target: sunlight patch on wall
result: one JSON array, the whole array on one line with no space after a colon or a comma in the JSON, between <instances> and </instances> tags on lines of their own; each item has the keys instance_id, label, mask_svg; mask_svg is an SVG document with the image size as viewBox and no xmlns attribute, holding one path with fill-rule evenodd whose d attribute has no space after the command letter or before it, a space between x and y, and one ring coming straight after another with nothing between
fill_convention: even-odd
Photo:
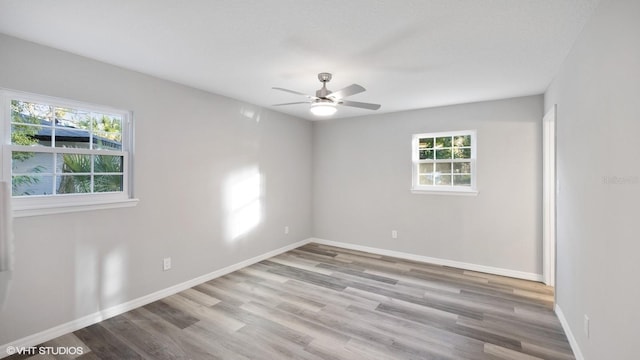
<instances>
[{"instance_id":1,"label":"sunlight patch on wall","mask_svg":"<svg viewBox=\"0 0 640 360\"><path fill-rule=\"evenodd\" d=\"M245 108L243 107L240 112L242 116L243 116L249 119L254 120L258 123L260 122L260 112L257 111L251 108Z\"/></svg>"},{"instance_id":2,"label":"sunlight patch on wall","mask_svg":"<svg viewBox=\"0 0 640 360\"><path fill-rule=\"evenodd\" d=\"M76 242L75 253L71 255L75 260L75 308L74 306L75 315L79 317L99 310L99 285L101 287L99 269L100 261L98 258L96 249L86 242Z\"/></svg>"},{"instance_id":3,"label":"sunlight patch on wall","mask_svg":"<svg viewBox=\"0 0 640 360\"><path fill-rule=\"evenodd\" d=\"M262 221L263 213L262 207L263 185L262 177L257 167L253 166L236 172L229 177L224 186L224 195L227 211L227 218L226 225L227 233L225 237L232 241L246 234L256 227Z\"/></svg>"},{"instance_id":4,"label":"sunlight patch on wall","mask_svg":"<svg viewBox=\"0 0 640 360\"><path fill-rule=\"evenodd\" d=\"M85 241L78 240L75 249L75 253L70 255L75 261L75 302L73 306L74 313L79 317L113 306L122 302L126 299L126 293L127 281L131 276L128 264L128 252L126 247L122 245L107 250L103 252ZM81 233L78 238L83 238Z\"/></svg>"},{"instance_id":5,"label":"sunlight patch on wall","mask_svg":"<svg viewBox=\"0 0 640 360\"><path fill-rule=\"evenodd\" d=\"M122 290L127 272L123 252L119 249L114 249L107 254L104 258L102 266L102 272L101 276L102 282L101 287L101 298L109 304L117 303L121 300L115 298L122 295Z\"/></svg>"}]
</instances>

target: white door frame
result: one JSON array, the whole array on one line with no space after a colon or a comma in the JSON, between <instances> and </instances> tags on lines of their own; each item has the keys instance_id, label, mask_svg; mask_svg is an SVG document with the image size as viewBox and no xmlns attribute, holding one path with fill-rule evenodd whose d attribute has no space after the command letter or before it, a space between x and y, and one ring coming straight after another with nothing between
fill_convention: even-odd
<instances>
[{"instance_id":1,"label":"white door frame","mask_svg":"<svg viewBox=\"0 0 640 360\"><path fill-rule=\"evenodd\" d=\"M544 283L550 286L555 286L556 250L556 148L556 121L557 105L555 105L544 115L543 122L543 225L543 275Z\"/></svg>"}]
</instances>

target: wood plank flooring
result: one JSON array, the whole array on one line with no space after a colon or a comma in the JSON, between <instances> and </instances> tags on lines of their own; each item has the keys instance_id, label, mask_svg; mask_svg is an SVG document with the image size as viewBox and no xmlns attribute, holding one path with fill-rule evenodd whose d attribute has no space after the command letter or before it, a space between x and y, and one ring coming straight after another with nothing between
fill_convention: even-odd
<instances>
[{"instance_id":1,"label":"wood plank flooring","mask_svg":"<svg viewBox=\"0 0 640 360\"><path fill-rule=\"evenodd\" d=\"M372 359L575 359L558 320L552 310L553 290L539 283L405 260L316 244L309 244L147 305L45 343L39 346L83 346L83 354L76 359L327 359L335 360ZM13 356L8 359L22 359L26 356ZM74 359L68 355L58 359Z\"/></svg>"}]
</instances>

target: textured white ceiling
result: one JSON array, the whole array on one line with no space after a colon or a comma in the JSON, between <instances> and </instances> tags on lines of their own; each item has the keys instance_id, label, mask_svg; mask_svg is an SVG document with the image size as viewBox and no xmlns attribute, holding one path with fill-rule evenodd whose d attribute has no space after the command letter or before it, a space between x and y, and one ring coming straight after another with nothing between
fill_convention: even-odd
<instances>
[{"instance_id":1,"label":"textured white ceiling","mask_svg":"<svg viewBox=\"0 0 640 360\"><path fill-rule=\"evenodd\" d=\"M305 100L295 95L271 90L274 85L311 94L321 86L316 77L318 72L330 72L335 75L328 87L334 91L355 82L368 90L348 99L383 104L378 113L543 93L599 0L312 0L134 0L1 0L0 5L0 32L81 55L298 116L311 119L307 104L273 108L271 104ZM365 115L373 111L341 107L334 118Z\"/></svg>"}]
</instances>

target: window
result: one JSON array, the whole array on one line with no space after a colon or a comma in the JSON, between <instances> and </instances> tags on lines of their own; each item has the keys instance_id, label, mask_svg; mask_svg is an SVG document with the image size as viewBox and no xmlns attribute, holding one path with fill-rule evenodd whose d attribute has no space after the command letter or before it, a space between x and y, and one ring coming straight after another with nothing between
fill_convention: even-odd
<instances>
[{"instance_id":1,"label":"window","mask_svg":"<svg viewBox=\"0 0 640 360\"><path fill-rule=\"evenodd\" d=\"M127 206L135 204L131 197L131 141L132 125L131 114L126 111L42 96L9 91L2 91L2 136L4 143L2 150L2 179L11 183L14 210L17 216L74 211L99 208Z\"/></svg>"},{"instance_id":2,"label":"window","mask_svg":"<svg viewBox=\"0 0 640 360\"><path fill-rule=\"evenodd\" d=\"M413 172L412 170L412 191L417 193L428 192L456 193L465 194L476 194L476 132L472 130L466 131L418 134L413 135L412 148Z\"/></svg>"}]
</instances>

